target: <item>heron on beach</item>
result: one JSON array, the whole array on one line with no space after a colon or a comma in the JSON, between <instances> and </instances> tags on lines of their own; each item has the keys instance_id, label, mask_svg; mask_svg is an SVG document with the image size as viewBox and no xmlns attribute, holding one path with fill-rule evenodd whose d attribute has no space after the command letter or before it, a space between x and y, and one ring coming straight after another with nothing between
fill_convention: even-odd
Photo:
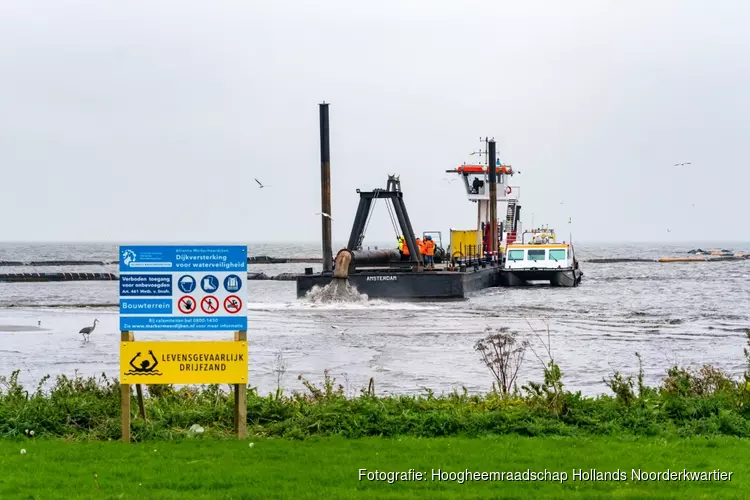
<instances>
[{"instance_id":1,"label":"heron on beach","mask_svg":"<svg viewBox=\"0 0 750 500\"><path fill-rule=\"evenodd\" d=\"M89 340L88 336L93 332L99 319L95 319L92 326L83 328L78 332L83 336L84 340L84 341L88 342Z\"/></svg>"}]
</instances>

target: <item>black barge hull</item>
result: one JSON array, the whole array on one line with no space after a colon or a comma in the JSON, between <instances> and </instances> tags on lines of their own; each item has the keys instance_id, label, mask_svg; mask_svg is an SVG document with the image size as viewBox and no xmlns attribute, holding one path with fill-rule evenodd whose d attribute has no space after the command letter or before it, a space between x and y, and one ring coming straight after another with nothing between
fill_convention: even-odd
<instances>
[{"instance_id":1,"label":"black barge hull","mask_svg":"<svg viewBox=\"0 0 750 500\"><path fill-rule=\"evenodd\" d=\"M356 288L359 293L365 294L370 298L429 300L462 299L475 292L498 285L500 269L496 267L479 268L476 273L472 268L464 272L456 271L425 271L421 272L401 271L360 271L348 276L348 283ZM329 284L334 278L330 275L313 274L297 276L297 297L302 298L316 286L321 288Z\"/></svg>"}]
</instances>

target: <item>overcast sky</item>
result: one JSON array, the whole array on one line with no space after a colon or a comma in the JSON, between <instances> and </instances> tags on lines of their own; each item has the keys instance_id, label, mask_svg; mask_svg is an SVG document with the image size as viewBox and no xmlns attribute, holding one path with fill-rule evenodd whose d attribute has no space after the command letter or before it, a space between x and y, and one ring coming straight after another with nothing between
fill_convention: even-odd
<instances>
[{"instance_id":1,"label":"overcast sky","mask_svg":"<svg viewBox=\"0 0 750 500\"><path fill-rule=\"evenodd\" d=\"M385 187L387 173L399 173L414 230L472 229L477 213L457 184L443 181L444 171L468 160L480 136L495 136L500 160L523 172L512 183L522 186L523 218L567 232L569 216L578 241L629 241L750 240L745 219L750 176L745 158L750 112L750 1L667 0L618 2L588 1L438 1L200 2L152 0L123 2L40 0L0 2L0 240L137 241L316 241L320 234L320 187L318 102L330 102L334 239L347 239L358 201L357 188ZM367 240L390 240L393 236L387 212L381 205L371 224ZM258 190L254 177L272 186Z\"/></svg>"}]
</instances>

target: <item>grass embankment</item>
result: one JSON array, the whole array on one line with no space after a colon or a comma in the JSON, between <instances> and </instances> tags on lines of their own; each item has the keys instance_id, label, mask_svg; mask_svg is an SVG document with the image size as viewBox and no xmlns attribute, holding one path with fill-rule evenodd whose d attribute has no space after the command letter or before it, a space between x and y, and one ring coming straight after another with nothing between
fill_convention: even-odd
<instances>
[{"instance_id":1,"label":"grass embankment","mask_svg":"<svg viewBox=\"0 0 750 500\"><path fill-rule=\"evenodd\" d=\"M750 370L738 381L709 366L696 371L672 367L659 387L645 387L641 374L634 380L616 373L606 382L614 395L590 398L563 389L563 373L551 358L543 367L543 381L515 389L511 370L500 370L498 358L517 368L522 352L509 335L495 335L498 356L484 355L501 389L482 396L456 392L444 396L377 397L373 389L349 399L328 375L320 387L303 380L308 392L262 396L250 388L247 400L248 431L256 445L231 440L234 397L219 386L192 387L152 386L145 401L147 420L137 417L137 405L133 402L133 445L111 442L120 439L120 388L116 379L58 377L50 390L28 391L17 382L18 372L0 379L0 438L0 470L13 472L0 475L0 498L28 497L53 498L100 497L124 498L307 497L350 498L354 495L383 499L391 495L426 497L540 496L561 493L604 495L715 497L721 495L750 496L750 484L744 459L750 438ZM502 472L547 471L567 474L565 480L473 481L433 480L432 469L447 472ZM671 481L633 478L632 469L649 473L714 471L733 472L730 481L696 481L672 476ZM360 469L401 472L413 469L426 475L423 482L358 481ZM577 469L624 473L623 480L590 481L573 475Z\"/></svg>"},{"instance_id":2,"label":"grass embankment","mask_svg":"<svg viewBox=\"0 0 750 500\"><path fill-rule=\"evenodd\" d=\"M543 370L543 383L530 382L520 389L495 391L483 396L456 392L446 395L377 397L373 389L363 390L360 397L348 398L327 374L321 387L302 380L308 391L304 393L259 395L254 389L248 389L247 406L248 433L258 436L304 439L314 436L340 436L354 438L373 436L395 437L400 436L428 437L506 435L537 436L656 436L664 437L725 436L750 437L750 370L738 381L708 365L697 371L672 367L660 387L645 387L641 372L635 381L615 373L607 382L614 395L592 398L564 390L561 370L551 358ZM59 376L49 391L42 390L44 379L32 394L19 384L16 372L9 377L0 377L0 437L23 436L27 430L33 430L36 436L91 440L115 440L121 438L120 415L120 388L117 380ZM206 429L204 435L227 437L232 435L234 396L219 386L185 387L154 385L145 399L146 420L137 417L138 405L133 402L132 438L136 441L192 436L190 427L196 424ZM498 383L508 385L508 379L498 376ZM750 365L750 352L745 350Z\"/></svg>"},{"instance_id":3,"label":"grass embankment","mask_svg":"<svg viewBox=\"0 0 750 500\"><path fill-rule=\"evenodd\" d=\"M123 443L71 443L60 440L0 439L0 469L7 473L0 475L0 498L412 498L461 498L579 496L604 496L710 498L750 495L750 466L745 459L748 445L737 445L745 440L725 437L711 439L611 438L528 438L517 436L495 436L476 439L464 438L422 439L414 437L345 439L340 437L315 439L298 442L281 439L259 439L250 448L247 442L196 439L182 442L152 442L127 445ZM727 474L710 481L690 480L673 476L672 480L647 479L647 473L719 471ZM373 473L423 473L423 480L398 481L360 479L360 468ZM489 477L461 481L457 473L522 473L529 470L542 479ZM611 473L622 471L622 479L590 480L575 474L592 470ZM640 481L632 469L642 473Z\"/></svg>"}]
</instances>

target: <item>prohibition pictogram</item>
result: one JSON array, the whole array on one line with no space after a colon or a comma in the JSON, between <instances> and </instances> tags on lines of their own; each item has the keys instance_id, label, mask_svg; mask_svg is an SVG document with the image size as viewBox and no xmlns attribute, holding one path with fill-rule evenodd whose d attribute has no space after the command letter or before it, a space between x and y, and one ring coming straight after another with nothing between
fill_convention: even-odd
<instances>
[{"instance_id":1,"label":"prohibition pictogram","mask_svg":"<svg viewBox=\"0 0 750 500\"><path fill-rule=\"evenodd\" d=\"M242 306L242 300L238 296L234 295L229 295L224 300L224 308L227 312L231 314L236 313L240 311Z\"/></svg>"},{"instance_id":2,"label":"prohibition pictogram","mask_svg":"<svg viewBox=\"0 0 750 500\"><path fill-rule=\"evenodd\" d=\"M201 308L204 313L208 314L212 314L217 312L219 306L218 299L215 297L210 295L205 297L201 300Z\"/></svg>"},{"instance_id":3,"label":"prohibition pictogram","mask_svg":"<svg viewBox=\"0 0 750 500\"><path fill-rule=\"evenodd\" d=\"M190 314L194 312L196 304L195 299L189 295L185 295L178 300L178 307L179 311L185 314Z\"/></svg>"}]
</instances>

